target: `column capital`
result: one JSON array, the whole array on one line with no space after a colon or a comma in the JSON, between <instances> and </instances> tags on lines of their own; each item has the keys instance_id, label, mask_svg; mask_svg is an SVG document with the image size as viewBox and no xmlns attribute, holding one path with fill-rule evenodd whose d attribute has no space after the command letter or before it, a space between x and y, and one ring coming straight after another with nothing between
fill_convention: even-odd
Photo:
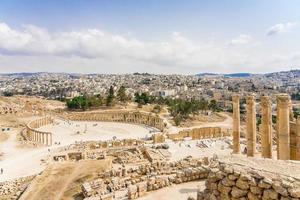
<instances>
[{"instance_id":1,"label":"column capital","mask_svg":"<svg viewBox=\"0 0 300 200\"><path fill-rule=\"evenodd\" d=\"M290 96L287 94L280 94L276 96L277 101L278 105L278 106L283 107L281 106L285 107L289 107L290 101Z\"/></svg>"},{"instance_id":2,"label":"column capital","mask_svg":"<svg viewBox=\"0 0 300 200\"><path fill-rule=\"evenodd\" d=\"M246 104L249 105L254 105L255 104L255 100L254 95L248 95L246 98Z\"/></svg>"},{"instance_id":3,"label":"column capital","mask_svg":"<svg viewBox=\"0 0 300 200\"><path fill-rule=\"evenodd\" d=\"M266 107L270 105L271 104L270 97L268 96L261 96L261 105L264 107Z\"/></svg>"},{"instance_id":4,"label":"column capital","mask_svg":"<svg viewBox=\"0 0 300 200\"><path fill-rule=\"evenodd\" d=\"M233 94L232 97L232 101L236 102L240 100L240 95L238 94Z\"/></svg>"}]
</instances>

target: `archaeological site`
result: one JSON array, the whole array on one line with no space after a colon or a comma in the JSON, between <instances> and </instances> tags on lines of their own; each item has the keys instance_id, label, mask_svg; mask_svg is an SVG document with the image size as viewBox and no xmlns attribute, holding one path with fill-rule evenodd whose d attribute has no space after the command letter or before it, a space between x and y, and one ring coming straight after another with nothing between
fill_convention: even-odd
<instances>
[{"instance_id":1,"label":"archaeological site","mask_svg":"<svg viewBox=\"0 0 300 200\"><path fill-rule=\"evenodd\" d=\"M203 200L244 199L257 200L262 199L293 200L300 199L300 118L296 119L291 113L293 105L288 94L279 94L275 96L260 96L249 94L245 96L234 94L231 99L232 112L218 112L219 117L223 120L203 122L196 126L177 126L172 123L167 109L159 113L149 112L135 106L102 110L77 111L67 110L62 103L36 98L20 97L9 97L14 104L5 104L1 112L2 126L2 135L10 135L1 141L0 156L0 199L41 200L45 199L54 200L66 199L87 200L140 199L188 199ZM245 112L241 112L242 99L244 102Z\"/></svg>"}]
</instances>

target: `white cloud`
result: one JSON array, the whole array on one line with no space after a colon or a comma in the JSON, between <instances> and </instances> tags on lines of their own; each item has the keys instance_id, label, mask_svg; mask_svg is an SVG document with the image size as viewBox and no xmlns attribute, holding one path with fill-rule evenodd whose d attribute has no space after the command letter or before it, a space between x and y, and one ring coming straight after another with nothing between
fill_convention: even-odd
<instances>
[{"instance_id":1,"label":"white cloud","mask_svg":"<svg viewBox=\"0 0 300 200\"><path fill-rule=\"evenodd\" d=\"M279 62L273 62L276 55L285 57L285 54L293 55L290 52L284 51L284 55L280 55L280 49L274 48L270 48L263 46L257 49L257 41L249 35L242 34L228 42L195 41L188 38L178 32L174 32L167 38L161 41L154 42L136 39L134 36L127 35L113 34L106 31L95 29L88 29L66 32L51 32L46 29L31 25L22 26L22 29L14 29L4 23L0 23L0 72L23 71L59 71L87 73L123 73L134 72L173 73L181 73L188 74L202 72L227 72L246 71L255 72L264 70L268 67L273 70L277 67L291 63L300 66L298 54L292 57L287 57ZM276 51L271 53L270 49Z\"/></svg>"},{"instance_id":2,"label":"white cloud","mask_svg":"<svg viewBox=\"0 0 300 200\"><path fill-rule=\"evenodd\" d=\"M269 36L281 33L287 32L293 27L297 25L297 23L293 22L289 22L285 23L280 23L276 24L268 29L266 34Z\"/></svg>"},{"instance_id":3,"label":"white cloud","mask_svg":"<svg viewBox=\"0 0 300 200\"><path fill-rule=\"evenodd\" d=\"M253 40L251 36L246 34L242 34L240 35L236 38L235 38L228 42L228 45L236 46L239 45L245 45L250 43L254 41Z\"/></svg>"}]
</instances>

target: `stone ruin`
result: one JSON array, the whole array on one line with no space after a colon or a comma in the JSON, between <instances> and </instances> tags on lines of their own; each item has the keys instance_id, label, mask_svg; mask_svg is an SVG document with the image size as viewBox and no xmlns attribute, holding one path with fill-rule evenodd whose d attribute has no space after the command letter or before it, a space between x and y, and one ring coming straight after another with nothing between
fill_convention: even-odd
<instances>
[{"instance_id":1,"label":"stone ruin","mask_svg":"<svg viewBox=\"0 0 300 200\"><path fill-rule=\"evenodd\" d=\"M163 131L165 126L163 119L161 119L158 115L154 115L150 113L138 112L131 112L117 111L119 112L112 111L108 111L106 112L92 112L78 113L74 112L66 114L61 117L63 117L68 120L77 121L93 121L114 122L121 122L139 124L143 124L148 126L157 128L158 130Z\"/></svg>"},{"instance_id":2,"label":"stone ruin","mask_svg":"<svg viewBox=\"0 0 300 200\"><path fill-rule=\"evenodd\" d=\"M57 149L52 155L52 160L57 162L68 161L91 160L95 160L104 159L108 156L116 158L112 161L115 163L123 164L136 164L134 165L144 164L150 162L155 162L168 160L172 156L166 149L153 147L153 148L148 147L144 145L144 141L140 140L130 139L125 139L121 140L113 140L94 142L96 141L91 141L81 142Z\"/></svg>"},{"instance_id":3,"label":"stone ruin","mask_svg":"<svg viewBox=\"0 0 300 200\"><path fill-rule=\"evenodd\" d=\"M82 184L82 193L86 196L84 200L111 199L118 198L123 199L125 196L129 199L135 199L143 196L148 192L160 189L175 184L207 178L209 170L207 166L207 160L187 158L176 162L154 162L127 169L123 168L118 169L99 174L99 178L92 181L89 181Z\"/></svg>"},{"instance_id":4,"label":"stone ruin","mask_svg":"<svg viewBox=\"0 0 300 200\"><path fill-rule=\"evenodd\" d=\"M167 138L172 140L174 141L178 141L183 140L183 139L188 137L192 139L193 140L203 139L218 138L229 136L230 136L229 129L223 129L220 127L204 127L200 128L197 128L180 131L179 133L175 134L167 134Z\"/></svg>"},{"instance_id":5,"label":"stone ruin","mask_svg":"<svg viewBox=\"0 0 300 200\"><path fill-rule=\"evenodd\" d=\"M295 121L291 115L291 101L289 96L285 94L277 95L276 126L277 159L284 160L300 160L300 118ZM272 128L272 111L270 98L267 96L262 96L261 99L262 116L261 133L261 151L262 157L267 158L273 158L272 151L273 141ZM247 107L246 119L247 141L247 156L252 157L256 154L257 133L256 126L256 106L255 99L253 95L249 95L246 99ZM233 153L240 154L240 110L239 95L235 95L232 97L233 105Z\"/></svg>"},{"instance_id":6,"label":"stone ruin","mask_svg":"<svg viewBox=\"0 0 300 200\"><path fill-rule=\"evenodd\" d=\"M50 146L52 145L52 134L51 132L47 132L36 130L39 128L46 125L51 124L55 121L54 120L51 116L45 116L45 117L37 119L32 121L27 124L25 129L22 130L21 135L23 136L26 141L31 142L35 144Z\"/></svg>"},{"instance_id":7,"label":"stone ruin","mask_svg":"<svg viewBox=\"0 0 300 200\"><path fill-rule=\"evenodd\" d=\"M244 199L255 200L263 199L267 200L272 199L289 200L289 199L293 200L300 199L300 176L296 177L287 176L283 174L272 172L272 169L264 170L257 169L256 166L250 166L237 163L216 160L210 164L210 171L205 184L207 188L203 191L199 190L197 194L197 200L209 200L213 199L218 200ZM273 164L272 168L278 166L278 162ZM299 167L300 163L295 163L295 167ZM282 164L286 165L288 163L280 163Z\"/></svg>"}]
</instances>

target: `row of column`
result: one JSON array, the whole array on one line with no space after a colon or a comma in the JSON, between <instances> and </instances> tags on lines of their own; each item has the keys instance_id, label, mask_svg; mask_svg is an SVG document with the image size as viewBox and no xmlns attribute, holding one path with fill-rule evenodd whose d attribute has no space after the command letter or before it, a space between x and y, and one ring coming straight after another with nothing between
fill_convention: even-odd
<instances>
[{"instance_id":1,"label":"row of column","mask_svg":"<svg viewBox=\"0 0 300 200\"><path fill-rule=\"evenodd\" d=\"M162 131L164 127L164 125L163 120L158 117L148 115L140 113L91 113L88 113L84 114L79 114L71 116L70 120L83 120L100 121L104 121L123 122L136 123L140 124L144 124L155 127Z\"/></svg>"},{"instance_id":2,"label":"row of column","mask_svg":"<svg viewBox=\"0 0 300 200\"><path fill-rule=\"evenodd\" d=\"M47 146L51 146L52 144L52 133L47 132L43 132L32 130L34 129L31 129L27 130L29 134L28 135L30 141L36 142Z\"/></svg>"},{"instance_id":3,"label":"row of column","mask_svg":"<svg viewBox=\"0 0 300 200\"><path fill-rule=\"evenodd\" d=\"M277 158L283 160L290 160L290 98L287 94L282 94L277 96L277 122L276 126L277 130ZM272 158L272 111L270 98L267 96L261 96L261 139L262 157L268 158ZM247 142L247 156L253 156L256 152L256 116L255 99L253 95L249 95L246 99L247 109L246 120ZM239 95L235 95L232 97L233 105L233 153L240 153L240 101ZM297 131L298 133L300 130L300 120L297 120ZM300 146L300 140L299 143Z\"/></svg>"}]
</instances>

